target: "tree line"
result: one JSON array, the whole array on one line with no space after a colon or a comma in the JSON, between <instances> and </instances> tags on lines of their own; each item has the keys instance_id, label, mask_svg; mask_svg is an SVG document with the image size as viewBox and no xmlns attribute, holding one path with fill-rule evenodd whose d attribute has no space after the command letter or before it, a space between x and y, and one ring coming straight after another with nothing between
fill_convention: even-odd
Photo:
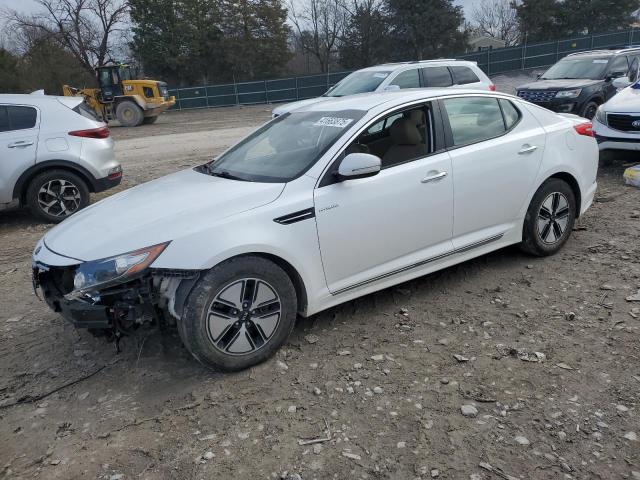
<instances>
[{"instance_id":1,"label":"tree line","mask_svg":"<svg viewBox=\"0 0 640 480\"><path fill-rule=\"evenodd\" d=\"M59 92L62 83L84 86L94 83L93 67L112 61L126 61L139 65L146 76L165 80L173 86L273 78L287 74L326 72L330 70L359 68L383 62L427 59L453 55L465 51L469 38L480 35L502 39L507 45L556 39L580 34L627 29L637 18L640 0L482 0L467 14L451 0L34 0L41 7L35 15L6 10L1 13L6 27L0 45L0 91L23 91L44 87L49 93Z\"/></svg>"}]
</instances>

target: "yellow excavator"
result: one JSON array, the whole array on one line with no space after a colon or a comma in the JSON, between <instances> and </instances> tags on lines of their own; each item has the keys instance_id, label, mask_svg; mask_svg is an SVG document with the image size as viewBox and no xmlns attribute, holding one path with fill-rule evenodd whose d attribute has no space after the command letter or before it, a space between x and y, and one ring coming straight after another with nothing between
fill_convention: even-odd
<instances>
[{"instance_id":1,"label":"yellow excavator","mask_svg":"<svg viewBox=\"0 0 640 480\"><path fill-rule=\"evenodd\" d=\"M78 89L67 85L63 85L63 92L65 96L83 96L88 106L105 122L116 120L123 126L130 127L154 123L159 115L175 104L175 97L168 95L167 83L148 79L140 80L135 79L131 66L123 64L113 64L96 67L98 88L90 88Z\"/></svg>"}]
</instances>

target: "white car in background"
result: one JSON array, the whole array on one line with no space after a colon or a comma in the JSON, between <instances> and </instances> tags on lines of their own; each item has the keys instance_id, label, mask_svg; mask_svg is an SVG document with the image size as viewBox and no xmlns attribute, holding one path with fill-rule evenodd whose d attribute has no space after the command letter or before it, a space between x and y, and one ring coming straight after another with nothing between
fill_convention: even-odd
<instances>
[{"instance_id":1,"label":"white car in background","mask_svg":"<svg viewBox=\"0 0 640 480\"><path fill-rule=\"evenodd\" d=\"M614 85L622 87L631 83L631 85L620 91L608 101L599 107L593 120L593 128L595 136L601 150L623 150L640 151L640 79L638 79L638 66L636 61L635 69L632 69L630 78L616 79Z\"/></svg>"},{"instance_id":2,"label":"white car in background","mask_svg":"<svg viewBox=\"0 0 640 480\"><path fill-rule=\"evenodd\" d=\"M82 97L66 97L50 96L37 92L31 95L15 94L0 94L0 210L18 206L28 206L35 216L49 223L58 223L89 204L90 192L99 192L118 185L122 178L122 169L114 154L114 144L107 126L86 106Z\"/></svg>"},{"instance_id":3,"label":"white car in background","mask_svg":"<svg viewBox=\"0 0 640 480\"><path fill-rule=\"evenodd\" d=\"M344 302L514 244L537 256L554 255L570 237L575 219L590 207L596 190L598 151L588 119L567 118L510 95L470 90L426 89L338 98L300 108L272 120L209 163L163 177L112 196L88 208L47 232L33 252L33 279L50 307L77 326L107 331L116 337L131 333L144 322L176 325L185 346L203 365L224 370L241 370L269 358L287 339L298 315L308 316Z\"/></svg>"},{"instance_id":4,"label":"white car in background","mask_svg":"<svg viewBox=\"0 0 640 480\"><path fill-rule=\"evenodd\" d=\"M495 86L483 71L478 67L476 62L446 59L420 61L384 64L363 69L353 72L332 87L323 96L285 104L277 107L271 112L273 118L298 108L340 97L364 93L388 91L411 88L432 88L456 87L489 91L495 91Z\"/></svg>"}]
</instances>

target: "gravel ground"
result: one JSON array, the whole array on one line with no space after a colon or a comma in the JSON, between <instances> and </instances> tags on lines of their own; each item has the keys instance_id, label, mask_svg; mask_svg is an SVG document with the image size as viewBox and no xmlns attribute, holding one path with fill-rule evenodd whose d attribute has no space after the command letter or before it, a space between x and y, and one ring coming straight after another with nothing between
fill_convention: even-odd
<instances>
[{"instance_id":1,"label":"gravel ground","mask_svg":"<svg viewBox=\"0 0 640 480\"><path fill-rule=\"evenodd\" d=\"M640 479L640 301L632 301L640 286L640 190L622 185L622 170L633 159L627 158L600 170L597 202L579 222L564 250L552 258L532 258L511 247L300 320L288 344L270 361L241 373L224 375L207 372L187 354L176 335L146 331L123 342L120 355L114 345L72 328L33 295L30 283L30 252L49 226L36 223L24 211L0 212L0 478L199 479L212 478L349 479ZM197 163L214 155L269 117L269 108L262 106L167 114L157 124L136 129L112 129L126 174L124 188ZM495 80L505 92L513 79Z\"/></svg>"}]
</instances>

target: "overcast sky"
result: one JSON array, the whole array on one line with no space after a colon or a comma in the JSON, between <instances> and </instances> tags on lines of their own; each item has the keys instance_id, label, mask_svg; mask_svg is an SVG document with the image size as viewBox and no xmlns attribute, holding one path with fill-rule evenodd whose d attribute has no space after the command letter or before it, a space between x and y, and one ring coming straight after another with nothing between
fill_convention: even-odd
<instances>
[{"instance_id":1,"label":"overcast sky","mask_svg":"<svg viewBox=\"0 0 640 480\"><path fill-rule=\"evenodd\" d=\"M36 11L37 7L36 3L32 0L0 0L0 6L4 7L8 7L12 9L16 10L20 12L32 12ZM472 5L479 0L455 0L454 3L463 6L465 10L466 17L470 17Z\"/></svg>"}]
</instances>

